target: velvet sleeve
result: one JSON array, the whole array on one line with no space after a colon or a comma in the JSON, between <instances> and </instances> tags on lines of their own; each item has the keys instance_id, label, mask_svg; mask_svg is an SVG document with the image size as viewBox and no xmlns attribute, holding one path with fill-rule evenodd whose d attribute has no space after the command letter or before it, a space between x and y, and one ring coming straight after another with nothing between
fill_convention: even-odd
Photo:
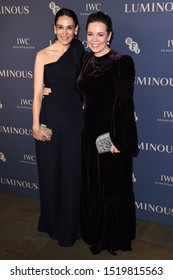
<instances>
[{"instance_id":1,"label":"velvet sleeve","mask_svg":"<svg viewBox=\"0 0 173 280\"><path fill-rule=\"evenodd\" d=\"M127 55L122 55L116 62L114 74L114 84L115 96L113 109L113 113L111 125L110 135L113 143L120 151L125 152L129 152L135 155L138 151L138 144L136 124L134 114L134 109L133 94L134 90L135 68L134 63L132 58Z\"/></svg>"}]
</instances>

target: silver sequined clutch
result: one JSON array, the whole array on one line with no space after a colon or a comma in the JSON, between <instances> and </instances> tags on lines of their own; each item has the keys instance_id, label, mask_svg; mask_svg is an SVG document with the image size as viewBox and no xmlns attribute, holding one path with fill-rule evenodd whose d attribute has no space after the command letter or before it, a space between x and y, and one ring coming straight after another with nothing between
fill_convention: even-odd
<instances>
[{"instance_id":1,"label":"silver sequined clutch","mask_svg":"<svg viewBox=\"0 0 173 280\"><path fill-rule=\"evenodd\" d=\"M96 145L98 152L99 153L103 153L110 152L110 149L113 144L110 137L110 133L106 133L104 134L103 134L97 137L96 141Z\"/></svg>"}]
</instances>

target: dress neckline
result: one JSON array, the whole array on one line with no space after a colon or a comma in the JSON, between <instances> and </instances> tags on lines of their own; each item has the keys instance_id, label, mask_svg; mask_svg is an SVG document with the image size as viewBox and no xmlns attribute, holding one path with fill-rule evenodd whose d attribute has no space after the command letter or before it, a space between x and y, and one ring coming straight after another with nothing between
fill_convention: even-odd
<instances>
[{"instance_id":1,"label":"dress neckline","mask_svg":"<svg viewBox=\"0 0 173 280\"><path fill-rule=\"evenodd\" d=\"M109 52L108 52L105 54L101 56L95 56L94 54L94 58L97 60L100 60L108 57L112 51L112 49L110 49Z\"/></svg>"}]
</instances>

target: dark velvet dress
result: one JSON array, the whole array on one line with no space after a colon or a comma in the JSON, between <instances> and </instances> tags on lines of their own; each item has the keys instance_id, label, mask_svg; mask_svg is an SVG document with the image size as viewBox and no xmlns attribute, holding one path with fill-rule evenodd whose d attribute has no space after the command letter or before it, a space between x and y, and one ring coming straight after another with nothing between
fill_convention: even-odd
<instances>
[{"instance_id":1,"label":"dark velvet dress","mask_svg":"<svg viewBox=\"0 0 173 280\"><path fill-rule=\"evenodd\" d=\"M46 64L44 68L44 82L46 87L50 87L53 92L49 95L44 97L40 115L40 122L46 125L53 130L52 140L48 142L36 141L36 150L38 170L39 179L40 201L40 215L38 227L39 231L48 233L53 238L58 240L59 245L64 246L72 246L76 239L80 238L79 212L81 184L81 127L82 109L80 94L79 90L76 85L76 80L80 70L80 61L84 50L81 42L77 40L73 40L70 47L56 62L52 63Z\"/></svg>"},{"instance_id":2,"label":"dark velvet dress","mask_svg":"<svg viewBox=\"0 0 173 280\"><path fill-rule=\"evenodd\" d=\"M136 126L134 116L134 109L133 96L135 72L133 60L130 56L117 53L116 51L110 50L107 54L101 57L95 57L93 53L85 53L83 58L81 71L78 80L78 85L82 93L83 99L83 116L82 139L82 181L81 210L80 214L82 238L88 243L92 252L96 254L103 250L107 250L112 253L118 250L131 250L131 242L135 237L135 204L132 180L132 161L133 155L138 151ZM120 153L109 153L98 154L95 143L97 137L109 131L114 144L120 151Z\"/></svg>"}]
</instances>

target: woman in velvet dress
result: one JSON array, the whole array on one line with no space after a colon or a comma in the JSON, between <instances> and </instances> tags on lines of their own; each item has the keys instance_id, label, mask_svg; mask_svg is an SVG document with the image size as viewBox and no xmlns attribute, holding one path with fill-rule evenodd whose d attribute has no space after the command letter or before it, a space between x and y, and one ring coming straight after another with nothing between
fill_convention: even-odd
<instances>
[{"instance_id":1,"label":"woman in velvet dress","mask_svg":"<svg viewBox=\"0 0 173 280\"><path fill-rule=\"evenodd\" d=\"M38 52L36 56L34 74L33 124L32 128L33 136L36 140L36 152L38 169L40 196L40 205L41 210L38 227L39 231L48 233L52 238L57 239L60 246L72 246L79 237L80 239L79 216L81 177L81 98L76 84L76 80L79 73L81 56L84 50L81 42L73 38L78 29L78 20L75 13L71 10L63 8L58 11L55 17L54 29L57 39L52 45ZM51 141L46 141L46 134L39 128L42 123L53 130L53 135ZM51 94L43 97L43 90L44 84L47 88L51 88Z\"/></svg>"},{"instance_id":2,"label":"woman in velvet dress","mask_svg":"<svg viewBox=\"0 0 173 280\"><path fill-rule=\"evenodd\" d=\"M84 102L83 107L82 145L83 149L81 209L80 215L82 238L90 247L93 254L97 254L103 250L106 250L113 254L118 250L131 250L131 242L135 237L135 203L132 182L132 158L134 153L138 151L136 126L134 116L134 109L133 96L135 72L133 60L130 56L121 54L116 51L109 48L109 44L112 34L112 23L110 17L102 12L92 14L88 17L86 29L87 33L87 42L91 52L85 53L82 60L82 65L80 74L78 78L78 86L82 93ZM99 154L96 148L95 142L98 135L110 132L111 139L113 143L110 149L110 152Z\"/></svg>"}]
</instances>

